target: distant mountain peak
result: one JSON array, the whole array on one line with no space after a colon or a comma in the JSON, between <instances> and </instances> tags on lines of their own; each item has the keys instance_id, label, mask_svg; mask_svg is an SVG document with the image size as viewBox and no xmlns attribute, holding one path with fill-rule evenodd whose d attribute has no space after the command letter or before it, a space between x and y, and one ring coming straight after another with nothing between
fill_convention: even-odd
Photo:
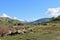
<instances>
[{"instance_id":1,"label":"distant mountain peak","mask_svg":"<svg viewBox=\"0 0 60 40\"><path fill-rule=\"evenodd\" d=\"M43 23L51 21L50 20L50 18L41 18L43 19L38 19L38 20L31 22L34 23Z\"/></svg>"}]
</instances>

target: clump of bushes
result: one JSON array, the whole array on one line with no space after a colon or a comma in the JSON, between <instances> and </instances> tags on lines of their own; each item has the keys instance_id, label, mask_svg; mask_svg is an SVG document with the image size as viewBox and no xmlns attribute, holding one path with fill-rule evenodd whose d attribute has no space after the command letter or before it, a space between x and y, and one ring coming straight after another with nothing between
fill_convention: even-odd
<instances>
[{"instance_id":1,"label":"clump of bushes","mask_svg":"<svg viewBox=\"0 0 60 40\"><path fill-rule=\"evenodd\" d=\"M4 25L0 25L0 36L2 36L7 35L9 31L9 27Z\"/></svg>"}]
</instances>

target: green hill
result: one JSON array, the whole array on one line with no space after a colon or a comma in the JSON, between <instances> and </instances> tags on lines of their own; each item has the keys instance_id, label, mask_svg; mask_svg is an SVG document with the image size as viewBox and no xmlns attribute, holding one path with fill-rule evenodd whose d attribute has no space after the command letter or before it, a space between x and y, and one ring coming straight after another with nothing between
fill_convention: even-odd
<instances>
[{"instance_id":1,"label":"green hill","mask_svg":"<svg viewBox=\"0 0 60 40\"><path fill-rule=\"evenodd\" d=\"M24 24L20 21L15 19L13 19L6 17L0 17L0 24L9 25L18 25L16 26L20 25Z\"/></svg>"}]
</instances>

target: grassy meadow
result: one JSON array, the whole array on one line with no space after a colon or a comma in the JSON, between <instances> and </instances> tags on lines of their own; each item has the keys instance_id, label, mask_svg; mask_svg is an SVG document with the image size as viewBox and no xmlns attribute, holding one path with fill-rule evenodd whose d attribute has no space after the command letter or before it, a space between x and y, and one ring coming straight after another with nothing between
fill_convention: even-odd
<instances>
[{"instance_id":1,"label":"grassy meadow","mask_svg":"<svg viewBox=\"0 0 60 40\"><path fill-rule=\"evenodd\" d=\"M24 26L22 26L23 27L25 28L23 30L25 30L25 31L23 31L24 33L16 34L16 35L8 35L8 36L3 36L3 37L0 37L0 40L60 40L60 24L58 23L58 24L54 24L54 23L48 23L47 25L24 25ZM20 26L21 27L21 26Z\"/></svg>"}]
</instances>

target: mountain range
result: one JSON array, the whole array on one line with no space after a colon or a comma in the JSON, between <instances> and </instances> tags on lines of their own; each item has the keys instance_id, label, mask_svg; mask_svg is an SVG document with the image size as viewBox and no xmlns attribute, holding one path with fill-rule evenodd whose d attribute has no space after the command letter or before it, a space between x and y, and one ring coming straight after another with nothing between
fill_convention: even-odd
<instances>
[{"instance_id":1,"label":"mountain range","mask_svg":"<svg viewBox=\"0 0 60 40\"><path fill-rule=\"evenodd\" d=\"M11 17L5 14L4 13L1 17L0 15L0 24L10 25L14 25L23 24L38 24L39 22L39 24L51 22L56 23L60 23L60 16L59 16L55 18L54 17L52 18L43 18L30 22L25 21L21 20L19 20L15 17L16 18L11 18ZM51 21L51 19L52 19L52 20Z\"/></svg>"},{"instance_id":2,"label":"mountain range","mask_svg":"<svg viewBox=\"0 0 60 40\"><path fill-rule=\"evenodd\" d=\"M50 21L50 18L42 18L37 20L36 20L32 22L29 23L32 24L36 24L41 23L39 24L45 23Z\"/></svg>"}]
</instances>

